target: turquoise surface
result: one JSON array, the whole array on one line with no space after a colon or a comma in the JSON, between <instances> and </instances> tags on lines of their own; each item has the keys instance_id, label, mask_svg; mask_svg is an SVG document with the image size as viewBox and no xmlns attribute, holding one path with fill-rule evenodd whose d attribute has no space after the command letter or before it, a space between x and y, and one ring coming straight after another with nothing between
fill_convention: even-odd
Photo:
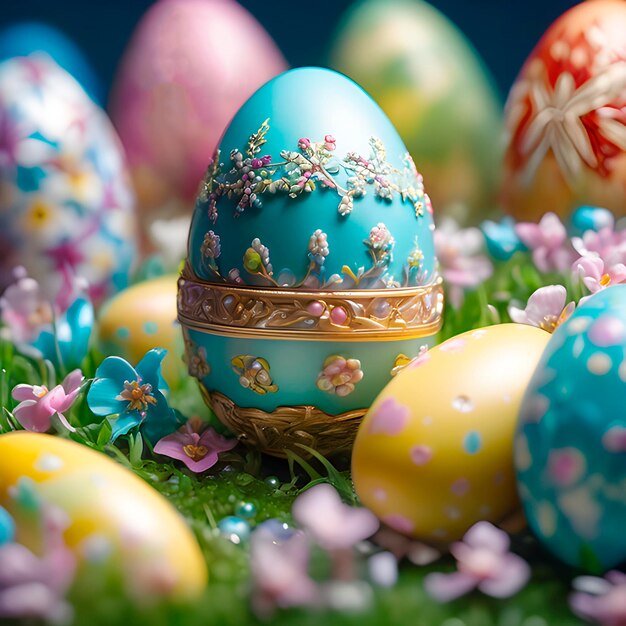
<instances>
[{"instance_id":1,"label":"turquoise surface","mask_svg":"<svg viewBox=\"0 0 626 626\"><path fill-rule=\"evenodd\" d=\"M198 346L205 348L210 373L200 380L209 391L217 391L225 395L241 407L254 407L270 412L280 406L313 405L330 414L337 414L351 410L369 407L385 385L389 382L396 357L401 353L411 357L417 356L422 345L433 346L435 336L394 341L340 342L263 339L245 339L214 335L189 328L188 333L192 351L196 351ZM356 384L353 393L343 397L320 390L316 384L325 360L333 354L360 361L363 379ZM278 387L278 391L261 394L241 385L239 375L232 365L232 359L240 355L252 356L267 360L272 383Z\"/></svg>"},{"instance_id":2,"label":"turquoise surface","mask_svg":"<svg viewBox=\"0 0 626 626\"><path fill-rule=\"evenodd\" d=\"M592 571L610 569L626 559L626 304L626 285L617 285L593 295L554 333L535 372L522 403L515 445L515 457L520 493L530 526L545 546L566 563Z\"/></svg>"},{"instance_id":3,"label":"turquoise surface","mask_svg":"<svg viewBox=\"0 0 626 626\"><path fill-rule=\"evenodd\" d=\"M333 177L338 186L348 190L350 174L340 162L350 153L355 153L370 163L372 155L371 137L376 137L384 145L387 165L404 173L382 176L386 181L414 191L424 206L419 217L411 200L394 191L390 200L377 195L374 174L364 186L366 195L354 197L352 213L342 216L338 210L341 198L336 189L324 188L319 179L311 192L299 192L292 198L285 192L266 192L256 195L263 207L253 206L237 211L238 197L221 195L216 202L217 218L214 223L210 218L210 202L200 195L193 218L189 243L189 257L193 269L202 279L217 280L203 257L202 244L206 233L211 231L219 237L219 252L214 260L220 275L226 279L230 270L236 267L242 280L249 284L268 284L265 280L246 271L241 259L255 237L268 249L274 277L280 285L298 283L305 275L310 262L307 248L310 236L318 229L326 233L329 251L324 260L322 273L325 280L334 274L345 275L344 265L357 275L360 268L369 269L373 262L366 243L372 229L382 222L395 241L386 260L381 282L365 281L355 288L398 286L431 282L436 271L432 231L434 227L427 200L419 189L420 181L405 162L407 150L391 122L375 102L351 80L331 70L316 68L299 68L282 74L259 89L241 108L224 134L219 160L223 166L213 182L236 180L237 176L227 172L232 166L229 156L233 149L241 150L245 159L248 139L268 119L269 129L257 157L271 155L273 163L282 162L281 151L302 152L297 143L302 138L323 144L327 135L332 135L336 148L332 151L333 161L327 168L338 168ZM415 249L416 243L424 257L407 282L404 274L409 256ZM337 289L356 287L347 279L333 287ZM286 169L279 167L275 179Z\"/></svg>"}]
</instances>

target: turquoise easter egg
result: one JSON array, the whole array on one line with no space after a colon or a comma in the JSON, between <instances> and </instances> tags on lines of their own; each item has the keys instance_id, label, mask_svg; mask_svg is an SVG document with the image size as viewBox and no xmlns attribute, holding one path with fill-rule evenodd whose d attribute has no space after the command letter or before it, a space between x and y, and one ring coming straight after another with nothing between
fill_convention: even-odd
<instances>
[{"instance_id":1,"label":"turquoise easter egg","mask_svg":"<svg viewBox=\"0 0 626 626\"><path fill-rule=\"evenodd\" d=\"M226 130L201 186L191 224L187 263L179 288L179 317L184 329L191 373L200 380L213 410L242 439L276 455L300 443L328 452L349 446L361 416L396 370L431 342L441 323L442 297L434 250L432 207L422 179L396 130L381 109L359 86L341 74L321 68L300 68L282 74L261 87L241 108Z\"/></svg>"},{"instance_id":2,"label":"turquoise easter egg","mask_svg":"<svg viewBox=\"0 0 626 626\"><path fill-rule=\"evenodd\" d=\"M626 396L626 286L617 285L593 295L565 322L554 333L531 380L521 407L515 441L515 461L519 490L529 524L536 535L547 548L566 563L592 571L606 570L622 562L626 557L626 418L624 411Z\"/></svg>"}]
</instances>

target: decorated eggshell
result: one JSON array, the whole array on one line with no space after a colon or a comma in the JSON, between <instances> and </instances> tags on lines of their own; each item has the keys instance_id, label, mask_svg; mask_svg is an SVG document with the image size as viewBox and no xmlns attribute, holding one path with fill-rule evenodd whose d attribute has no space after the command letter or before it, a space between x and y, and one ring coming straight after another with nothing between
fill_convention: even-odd
<instances>
[{"instance_id":1,"label":"decorated eggshell","mask_svg":"<svg viewBox=\"0 0 626 626\"><path fill-rule=\"evenodd\" d=\"M86 57L74 42L67 37L62 31L48 24L28 21L13 24L0 31L0 62L15 57L46 54L62 68L75 78L92 98L100 104L103 100L103 86L101 81Z\"/></svg>"},{"instance_id":2,"label":"decorated eggshell","mask_svg":"<svg viewBox=\"0 0 626 626\"><path fill-rule=\"evenodd\" d=\"M449 339L409 363L376 399L358 430L352 457L352 476L358 496L383 522L399 532L426 541L447 542L459 539L476 521L483 520L498 522L514 511L518 503L516 492L512 453L516 418L524 391L550 337L548 333L535 327L518 324L502 324L468 332Z\"/></svg>"},{"instance_id":3,"label":"decorated eggshell","mask_svg":"<svg viewBox=\"0 0 626 626\"><path fill-rule=\"evenodd\" d=\"M169 351L163 362L163 376L170 386L176 386L183 373L182 357L183 343L181 331L177 319L176 297L177 291L177 276L167 275L136 284L118 294L103 306L99 318L99 339L101 347L105 353L120 356L132 363L137 363L148 350L157 347L164 348Z\"/></svg>"},{"instance_id":4,"label":"decorated eggshell","mask_svg":"<svg viewBox=\"0 0 626 626\"><path fill-rule=\"evenodd\" d=\"M198 594L206 585L207 573L204 558L192 533L176 510L160 495L134 474L104 455L71 441L44 434L20 432L0 436L0 505L6 508L16 520L16 541L28 543L28 513L15 498L21 480L32 481L37 495L45 503L60 508L68 516L69 524L64 536L67 544L81 560L89 562L113 555L125 574L128 585L147 584L146 591L186 596ZM157 587L150 589L151 578Z\"/></svg>"},{"instance_id":5,"label":"decorated eggshell","mask_svg":"<svg viewBox=\"0 0 626 626\"><path fill-rule=\"evenodd\" d=\"M430 344L441 323L442 290L434 256L432 207L417 170L389 119L366 93L345 76L322 68L301 68L284 73L263 86L241 108L229 126L201 186L190 230L188 260L179 288L179 318L184 328L190 372L199 379L215 413L244 441L277 455L302 443L328 453L350 446L359 419L387 381L399 360L417 355L421 346Z\"/></svg>"},{"instance_id":6,"label":"decorated eggshell","mask_svg":"<svg viewBox=\"0 0 626 626\"><path fill-rule=\"evenodd\" d=\"M521 220L537 220L548 208L563 217L579 205L604 206L619 215L625 215L626 197L626 53L623 34L626 27L626 4L620 0L596 0L580 3L560 17L547 31L530 55L513 86L506 105L507 144L502 191L502 200L506 208Z\"/></svg>"},{"instance_id":7,"label":"decorated eggshell","mask_svg":"<svg viewBox=\"0 0 626 626\"><path fill-rule=\"evenodd\" d=\"M502 107L487 68L466 38L445 16L429 4L420 0L362 0L349 10L338 33L331 54L331 65L361 84L389 116L403 139L428 184L429 193L438 212L464 219L477 217L493 206L498 190L501 153Z\"/></svg>"},{"instance_id":8,"label":"decorated eggshell","mask_svg":"<svg viewBox=\"0 0 626 626\"><path fill-rule=\"evenodd\" d=\"M544 545L567 564L593 571L606 570L624 561L626 557L626 421L623 408L626 400L626 286L616 285L596 294L579 307L574 314L555 331L531 380L521 406L515 442L515 460L519 490L529 524Z\"/></svg>"},{"instance_id":9,"label":"decorated eggshell","mask_svg":"<svg viewBox=\"0 0 626 626\"><path fill-rule=\"evenodd\" d=\"M129 184L124 155L116 135L105 114L87 95L75 80L51 60L44 57L22 57L0 63L0 149L3 155L0 168L0 290L13 280L12 269L20 264L52 294L65 282L68 272L74 272L89 282L91 296L96 302L125 285L134 254L135 241L134 200Z\"/></svg>"},{"instance_id":10,"label":"decorated eggshell","mask_svg":"<svg viewBox=\"0 0 626 626\"><path fill-rule=\"evenodd\" d=\"M195 194L208 162L224 129L236 111L253 92L266 81L286 69L286 62L270 37L254 17L234 0L160 0L151 7L141 20L126 50L114 82L111 103L111 114L128 154L132 174L138 193L141 213L146 224L156 216L167 217L177 213L191 214Z\"/></svg>"}]
</instances>

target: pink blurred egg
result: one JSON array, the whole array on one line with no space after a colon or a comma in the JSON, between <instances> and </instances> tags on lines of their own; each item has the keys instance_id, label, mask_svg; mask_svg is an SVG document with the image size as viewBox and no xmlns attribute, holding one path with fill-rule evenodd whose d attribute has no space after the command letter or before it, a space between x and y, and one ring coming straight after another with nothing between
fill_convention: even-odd
<instances>
[{"instance_id":1,"label":"pink blurred egg","mask_svg":"<svg viewBox=\"0 0 626 626\"><path fill-rule=\"evenodd\" d=\"M151 7L140 21L123 57L115 81L110 105L111 115L126 149L138 195L144 225L156 218L191 213L194 195L207 166L207 159L213 152L224 129L236 111L258 87L287 68L286 61L268 34L252 15L233 0L160 0Z\"/></svg>"}]
</instances>

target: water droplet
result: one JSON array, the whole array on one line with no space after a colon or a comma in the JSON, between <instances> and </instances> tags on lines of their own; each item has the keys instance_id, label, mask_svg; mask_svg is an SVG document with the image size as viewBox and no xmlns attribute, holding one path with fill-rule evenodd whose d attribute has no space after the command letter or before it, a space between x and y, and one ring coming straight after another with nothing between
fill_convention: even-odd
<instances>
[{"instance_id":1,"label":"water droplet","mask_svg":"<svg viewBox=\"0 0 626 626\"><path fill-rule=\"evenodd\" d=\"M455 398L452 403L453 408L458 411L462 413L467 413L471 412L474 408L473 402L470 399L470 398L464 395L460 395Z\"/></svg>"}]
</instances>

